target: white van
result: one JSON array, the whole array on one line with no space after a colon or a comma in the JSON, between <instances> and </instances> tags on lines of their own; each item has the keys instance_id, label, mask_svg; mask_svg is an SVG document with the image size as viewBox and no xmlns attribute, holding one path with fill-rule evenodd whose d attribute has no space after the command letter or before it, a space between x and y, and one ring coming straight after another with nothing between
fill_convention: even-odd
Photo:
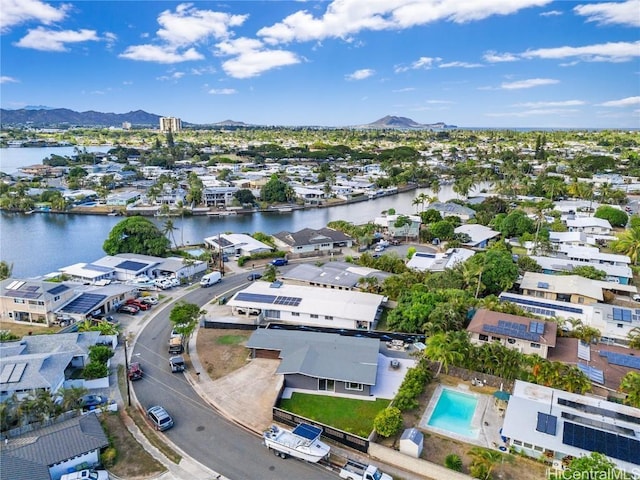
<instances>
[{"instance_id":1,"label":"white van","mask_svg":"<svg viewBox=\"0 0 640 480\"><path fill-rule=\"evenodd\" d=\"M61 480L109 480L109 476L107 470L92 470L87 469L79 471L70 473L62 475Z\"/></svg>"},{"instance_id":2,"label":"white van","mask_svg":"<svg viewBox=\"0 0 640 480\"><path fill-rule=\"evenodd\" d=\"M200 281L200 286L203 287L208 287L213 285L221 281L222 277L221 273L217 271L215 271L208 274L204 275Z\"/></svg>"}]
</instances>

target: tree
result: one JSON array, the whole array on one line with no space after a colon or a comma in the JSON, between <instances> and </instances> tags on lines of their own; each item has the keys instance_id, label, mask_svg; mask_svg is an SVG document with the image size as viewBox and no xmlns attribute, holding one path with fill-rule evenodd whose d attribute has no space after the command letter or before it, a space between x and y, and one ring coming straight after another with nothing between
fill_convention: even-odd
<instances>
[{"instance_id":1,"label":"tree","mask_svg":"<svg viewBox=\"0 0 640 480\"><path fill-rule=\"evenodd\" d=\"M629 343L629 347L635 349L640 349L640 327L633 327L629 332L627 336Z\"/></svg>"},{"instance_id":2,"label":"tree","mask_svg":"<svg viewBox=\"0 0 640 480\"><path fill-rule=\"evenodd\" d=\"M593 266L589 265L584 265L580 266L574 267L571 271L561 272L561 274L566 275L577 275L588 279L597 280L604 280L606 277L606 272L602 270L598 269Z\"/></svg>"},{"instance_id":3,"label":"tree","mask_svg":"<svg viewBox=\"0 0 640 480\"><path fill-rule=\"evenodd\" d=\"M510 252L501 248L492 247L483 254L477 254L466 261L473 266L481 270L481 282L485 288L484 292L488 294L498 294L505 290L511 288L518 277L518 267L514 262Z\"/></svg>"},{"instance_id":4,"label":"tree","mask_svg":"<svg viewBox=\"0 0 640 480\"><path fill-rule=\"evenodd\" d=\"M568 478L605 479L624 478L618 470L616 465L603 454L596 452L590 452L592 454L574 458L565 470L556 474L553 478L559 480Z\"/></svg>"},{"instance_id":5,"label":"tree","mask_svg":"<svg viewBox=\"0 0 640 480\"><path fill-rule=\"evenodd\" d=\"M449 365L461 362L463 358L463 354L459 349L459 345L456 343L451 341L452 337L449 333L440 332L428 338L426 348L424 352L425 357L440 364L436 373L436 378L440 373L443 368L446 374L448 371Z\"/></svg>"},{"instance_id":6,"label":"tree","mask_svg":"<svg viewBox=\"0 0 640 480\"><path fill-rule=\"evenodd\" d=\"M170 314L170 320L174 329L177 333L181 334L186 344L186 349L188 353L188 343L189 339L197 327L199 318L205 314L206 312L200 308L197 304L193 304L182 301L179 301L173 308Z\"/></svg>"},{"instance_id":7,"label":"tree","mask_svg":"<svg viewBox=\"0 0 640 480\"><path fill-rule=\"evenodd\" d=\"M148 219L139 216L135 216L126 219L116 224L103 244L103 250L110 255L115 255L119 253L134 253L162 257L166 255L167 251L170 247L170 242L156 226Z\"/></svg>"},{"instance_id":8,"label":"tree","mask_svg":"<svg viewBox=\"0 0 640 480\"><path fill-rule=\"evenodd\" d=\"M444 220L431 224L429 227L429 229L434 238L438 238L442 240L445 240L453 238L454 232L454 227L449 221Z\"/></svg>"},{"instance_id":9,"label":"tree","mask_svg":"<svg viewBox=\"0 0 640 480\"><path fill-rule=\"evenodd\" d=\"M13 264L3 260L1 261L0 262L0 280L3 280L11 277L13 268Z\"/></svg>"},{"instance_id":10,"label":"tree","mask_svg":"<svg viewBox=\"0 0 640 480\"><path fill-rule=\"evenodd\" d=\"M289 185L281 180L275 173L266 184L262 187L260 195L262 201L270 203L280 203L287 202L290 195L289 189Z\"/></svg>"},{"instance_id":11,"label":"tree","mask_svg":"<svg viewBox=\"0 0 640 480\"><path fill-rule=\"evenodd\" d=\"M168 235L171 239L172 244L177 247L177 244L175 238L174 232L178 230L178 229L174 224L172 219L168 218L164 223L163 225L162 234L166 236Z\"/></svg>"},{"instance_id":12,"label":"tree","mask_svg":"<svg viewBox=\"0 0 640 480\"><path fill-rule=\"evenodd\" d=\"M380 435L384 437L389 437L398 433L403 425L403 420L401 411L397 407L390 406L379 412L374 419L373 426L375 431Z\"/></svg>"},{"instance_id":13,"label":"tree","mask_svg":"<svg viewBox=\"0 0 640 480\"><path fill-rule=\"evenodd\" d=\"M625 404L636 408L640 408L640 374L636 372L628 372L622 379L619 388L620 392L626 393L626 397L624 400Z\"/></svg>"},{"instance_id":14,"label":"tree","mask_svg":"<svg viewBox=\"0 0 640 480\"><path fill-rule=\"evenodd\" d=\"M473 477L484 480L488 480L492 478L491 474L494 468L500 463L504 461L513 462L513 456L498 451L480 447L473 447L468 453L473 459L470 469Z\"/></svg>"},{"instance_id":15,"label":"tree","mask_svg":"<svg viewBox=\"0 0 640 480\"><path fill-rule=\"evenodd\" d=\"M629 256L634 265L638 265L638 260L640 256L640 226L636 227L633 227L626 230L618 236L618 239L612 242L610 246L616 252Z\"/></svg>"},{"instance_id":16,"label":"tree","mask_svg":"<svg viewBox=\"0 0 640 480\"><path fill-rule=\"evenodd\" d=\"M461 472L463 467L462 461L459 455L455 454L450 454L445 457L444 463L446 468L459 472Z\"/></svg>"},{"instance_id":17,"label":"tree","mask_svg":"<svg viewBox=\"0 0 640 480\"><path fill-rule=\"evenodd\" d=\"M594 217L602 219L608 220L612 227L623 227L627 224L628 220L628 215L623 211L617 208L612 207L608 205L603 205L598 208L594 214Z\"/></svg>"},{"instance_id":18,"label":"tree","mask_svg":"<svg viewBox=\"0 0 640 480\"><path fill-rule=\"evenodd\" d=\"M250 204L252 205L256 203L256 199L251 190L247 189L240 189L234 193L234 197L242 204Z\"/></svg>"}]
</instances>

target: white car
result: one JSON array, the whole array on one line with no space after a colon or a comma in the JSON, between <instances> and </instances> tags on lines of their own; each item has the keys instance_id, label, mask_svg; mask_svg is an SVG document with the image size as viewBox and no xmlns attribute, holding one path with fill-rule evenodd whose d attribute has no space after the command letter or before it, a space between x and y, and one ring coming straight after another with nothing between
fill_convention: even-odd
<instances>
[{"instance_id":1,"label":"white car","mask_svg":"<svg viewBox=\"0 0 640 480\"><path fill-rule=\"evenodd\" d=\"M164 278L159 278L154 281L155 286L163 290L171 288L173 286L169 280Z\"/></svg>"},{"instance_id":2,"label":"white car","mask_svg":"<svg viewBox=\"0 0 640 480\"><path fill-rule=\"evenodd\" d=\"M170 277L166 279L171 283L172 287L179 287L181 284L180 280L178 278L174 277Z\"/></svg>"},{"instance_id":3,"label":"white car","mask_svg":"<svg viewBox=\"0 0 640 480\"><path fill-rule=\"evenodd\" d=\"M374 248L374 252L383 252L385 250L385 246L381 245L378 245Z\"/></svg>"},{"instance_id":4,"label":"white car","mask_svg":"<svg viewBox=\"0 0 640 480\"><path fill-rule=\"evenodd\" d=\"M637 302L640 302L640 294L634 294L632 297L633 300Z\"/></svg>"}]
</instances>

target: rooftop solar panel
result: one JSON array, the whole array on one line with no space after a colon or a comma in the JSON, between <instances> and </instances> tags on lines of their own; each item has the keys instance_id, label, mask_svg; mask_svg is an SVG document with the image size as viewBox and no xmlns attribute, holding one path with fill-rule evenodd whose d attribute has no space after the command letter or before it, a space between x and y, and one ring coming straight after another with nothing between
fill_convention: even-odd
<instances>
[{"instance_id":1,"label":"rooftop solar panel","mask_svg":"<svg viewBox=\"0 0 640 480\"><path fill-rule=\"evenodd\" d=\"M596 451L610 457L634 464L640 465L640 441L627 437L577 424L571 422L565 421L563 431L563 442L564 444L590 451Z\"/></svg>"},{"instance_id":2,"label":"rooftop solar panel","mask_svg":"<svg viewBox=\"0 0 640 480\"><path fill-rule=\"evenodd\" d=\"M557 421L557 417L552 415L546 414L538 411L537 424L536 430L543 433L555 436L556 435Z\"/></svg>"},{"instance_id":3,"label":"rooftop solar panel","mask_svg":"<svg viewBox=\"0 0 640 480\"><path fill-rule=\"evenodd\" d=\"M24 287L24 291L32 292L39 291L37 290L41 287L34 285L31 285Z\"/></svg>"},{"instance_id":4,"label":"rooftop solar panel","mask_svg":"<svg viewBox=\"0 0 640 480\"><path fill-rule=\"evenodd\" d=\"M588 378L594 382L601 384L604 384L604 376L603 371L591 366L578 363L577 366Z\"/></svg>"},{"instance_id":5,"label":"rooftop solar panel","mask_svg":"<svg viewBox=\"0 0 640 480\"><path fill-rule=\"evenodd\" d=\"M578 341L578 352L577 354L579 359L587 361L590 361L590 346L589 344L582 341Z\"/></svg>"},{"instance_id":6,"label":"rooftop solar panel","mask_svg":"<svg viewBox=\"0 0 640 480\"><path fill-rule=\"evenodd\" d=\"M56 286L50 290L48 290L48 293L52 295L55 295L63 292L69 290L69 287L65 285L61 284Z\"/></svg>"},{"instance_id":7,"label":"rooftop solar panel","mask_svg":"<svg viewBox=\"0 0 640 480\"><path fill-rule=\"evenodd\" d=\"M11 376L16 365L15 363L8 363L3 366L1 373L0 371L0 383L8 383L9 379Z\"/></svg>"},{"instance_id":8,"label":"rooftop solar panel","mask_svg":"<svg viewBox=\"0 0 640 480\"><path fill-rule=\"evenodd\" d=\"M298 297L297 297L278 296L273 303L276 304L291 306L298 306L300 303L302 299Z\"/></svg>"},{"instance_id":9,"label":"rooftop solar panel","mask_svg":"<svg viewBox=\"0 0 640 480\"><path fill-rule=\"evenodd\" d=\"M613 352L607 351L601 351L600 354L602 356L607 357L609 363L615 365L623 366L640 370L640 358L632 355Z\"/></svg>"},{"instance_id":10,"label":"rooftop solar panel","mask_svg":"<svg viewBox=\"0 0 640 480\"><path fill-rule=\"evenodd\" d=\"M19 363L21 364L16 364L15 367L8 380L9 383L15 383L20 381L25 370L27 365L26 363Z\"/></svg>"},{"instance_id":11,"label":"rooftop solar panel","mask_svg":"<svg viewBox=\"0 0 640 480\"><path fill-rule=\"evenodd\" d=\"M99 304L108 297L105 295L84 293L64 306L61 311L65 313L73 313L86 314L96 309Z\"/></svg>"},{"instance_id":12,"label":"rooftop solar panel","mask_svg":"<svg viewBox=\"0 0 640 480\"><path fill-rule=\"evenodd\" d=\"M242 301L272 304L274 303L277 297L275 295L257 294L244 292L240 292L236 295L235 300Z\"/></svg>"},{"instance_id":13,"label":"rooftop solar panel","mask_svg":"<svg viewBox=\"0 0 640 480\"><path fill-rule=\"evenodd\" d=\"M22 298L29 299L34 299L39 298L42 294L38 292L27 291L15 290L9 290L4 294L8 297Z\"/></svg>"},{"instance_id":14,"label":"rooftop solar panel","mask_svg":"<svg viewBox=\"0 0 640 480\"><path fill-rule=\"evenodd\" d=\"M136 272L142 270L147 267L149 267L147 263L138 262L130 260L126 260L116 266L116 268L118 268L124 270L132 271Z\"/></svg>"}]
</instances>

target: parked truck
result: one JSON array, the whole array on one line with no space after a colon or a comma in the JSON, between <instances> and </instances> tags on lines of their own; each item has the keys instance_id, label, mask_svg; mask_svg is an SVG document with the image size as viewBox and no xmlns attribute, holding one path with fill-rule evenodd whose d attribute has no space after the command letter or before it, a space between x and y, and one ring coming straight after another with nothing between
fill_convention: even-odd
<instances>
[{"instance_id":1,"label":"parked truck","mask_svg":"<svg viewBox=\"0 0 640 480\"><path fill-rule=\"evenodd\" d=\"M174 336L170 338L169 342L168 351L171 354L179 354L183 353L184 349L183 344L183 340L181 335L177 335L179 336Z\"/></svg>"},{"instance_id":2,"label":"parked truck","mask_svg":"<svg viewBox=\"0 0 640 480\"><path fill-rule=\"evenodd\" d=\"M348 459L344 466L339 470L339 476L344 479L351 480L394 480L391 476L382 472L376 467L372 465L368 465L354 460Z\"/></svg>"},{"instance_id":3,"label":"parked truck","mask_svg":"<svg viewBox=\"0 0 640 480\"><path fill-rule=\"evenodd\" d=\"M203 287L208 287L213 285L216 284L221 281L222 277L221 272L217 271L215 271L210 273L203 276L200 281L200 286Z\"/></svg>"},{"instance_id":4,"label":"parked truck","mask_svg":"<svg viewBox=\"0 0 640 480\"><path fill-rule=\"evenodd\" d=\"M181 372L185 370L185 364L184 357L180 355L176 355L178 356L174 356L170 357L169 361L172 373L174 373Z\"/></svg>"}]
</instances>

